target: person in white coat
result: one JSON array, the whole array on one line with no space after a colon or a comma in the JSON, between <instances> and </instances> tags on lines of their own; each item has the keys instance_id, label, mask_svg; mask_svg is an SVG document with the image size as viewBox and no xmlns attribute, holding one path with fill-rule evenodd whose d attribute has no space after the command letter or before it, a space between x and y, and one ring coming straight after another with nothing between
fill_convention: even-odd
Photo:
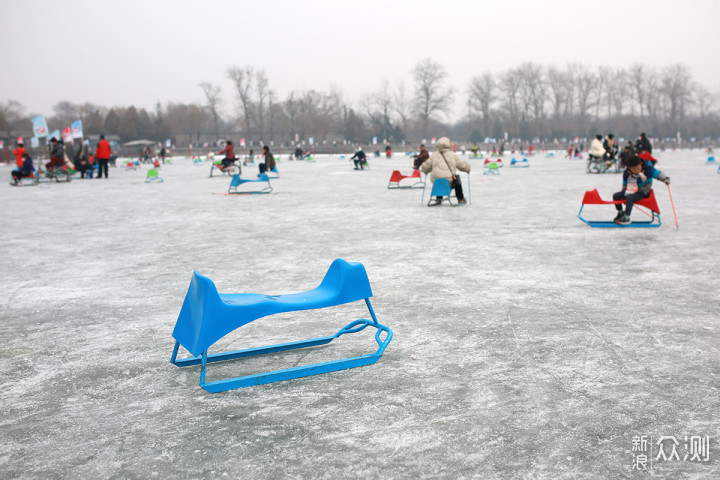
<instances>
[{"instance_id":1,"label":"person in white coat","mask_svg":"<svg viewBox=\"0 0 720 480\"><path fill-rule=\"evenodd\" d=\"M439 178L443 178L447 179L455 190L457 199L459 204L465 204L466 202L463 195L462 184L458 176L458 170L470 173L470 165L458 157L453 150L451 141L446 137L442 137L436 143L436 150L421 166L421 171L426 174L430 174L433 182ZM430 205L437 205L441 203L441 198L436 198Z\"/></svg>"}]
</instances>

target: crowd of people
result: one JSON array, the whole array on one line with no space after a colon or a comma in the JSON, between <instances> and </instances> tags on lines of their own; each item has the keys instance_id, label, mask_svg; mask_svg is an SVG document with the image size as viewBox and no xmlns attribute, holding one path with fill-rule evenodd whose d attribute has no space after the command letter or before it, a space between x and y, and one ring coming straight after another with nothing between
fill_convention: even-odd
<instances>
[{"instance_id":1,"label":"crowd of people","mask_svg":"<svg viewBox=\"0 0 720 480\"><path fill-rule=\"evenodd\" d=\"M109 178L108 165L113 156L112 147L102 134L93 153L87 153L82 147L76 150L70 145L65 145L62 139L50 138L48 147L49 161L44 166L44 170L36 170L33 160L27 152L22 142L17 143L16 148L12 151L15 157L16 167L11 173L13 184L19 184L23 178L37 178L42 173L48 177L67 176L71 175L73 171L81 172L81 178L93 178L93 173L97 168L97 178Z\"/></svg>"}]
</instances>

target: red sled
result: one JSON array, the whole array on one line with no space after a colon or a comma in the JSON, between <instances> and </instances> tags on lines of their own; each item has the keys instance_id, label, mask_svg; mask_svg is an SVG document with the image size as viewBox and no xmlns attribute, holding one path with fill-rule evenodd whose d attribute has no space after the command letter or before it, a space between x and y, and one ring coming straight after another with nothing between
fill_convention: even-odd
<instances>
[{"instance_id":1,"label":"red sled","mask_svg":"<svg viewBox=\"0 0 720 480\"><path fill-rule=\"evenodd\" d=\"M644 227L656 228L661 225L660 212L653 189L651 190L650 195L646 198L635 203L635 207L646 207L651 213L640 210L651 218L649 221L635 221L626 225L621 225L613 221L594 221L588 220L582 217L582 212L585 205L613 204L611 205L626 204L625 199L616 201L612 200L603 200L597 190L586 191L582 203L578 216L581 220L592 227L606 228L629 227L639 228Z\"/></svg>"},{"instance_id":2,"label":"red sled","mask_svg":"<svg viewBox=\"0 0 720 480\"><path fill-rule=\"evenodd\" d=\"M426 182L421 179L421 174L419 170L413 170L412 174L408 176L404 175L403 176L399 170L394 170L391 175L387 188L390 189L402 189L423 188ZM400 186L400 182L405 179L415 179L416 181L410 185L406 183Z\"/></svg>"}]
</instances>

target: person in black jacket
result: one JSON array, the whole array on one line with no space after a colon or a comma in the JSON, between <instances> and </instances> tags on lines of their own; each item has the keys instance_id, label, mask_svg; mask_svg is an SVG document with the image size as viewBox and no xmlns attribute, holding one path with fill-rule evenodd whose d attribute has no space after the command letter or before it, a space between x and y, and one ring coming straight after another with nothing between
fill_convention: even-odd
<instances>
[{"instance_id":1,"label":"person in black jacket","mask_svg":"<svg viewBox=\"0 0 720 480\"><path fill-rule=\"evenodd\" d=\"M640 136L635 145L635 149L638 154L643 152L652 153L652 146L649 140L644 132L639 135Z\"/></svg>"},{"instance_id":2,"label":"person in black jacket","mask_svg":"<svg viewBox=\"0 0 720 480\"><path fill-rule=\"evenodd\" d=\"M364 166L366 163L366 155L362 148L358 147L355 153L351 159L355 165L354 170L364 170Z\"/></svg>"}]
</instances>

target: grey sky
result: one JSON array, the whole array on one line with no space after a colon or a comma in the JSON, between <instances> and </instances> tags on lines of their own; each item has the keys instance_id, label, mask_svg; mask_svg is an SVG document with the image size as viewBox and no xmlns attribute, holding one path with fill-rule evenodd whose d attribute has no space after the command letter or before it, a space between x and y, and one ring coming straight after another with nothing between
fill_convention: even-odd
<instances>
[{"instance_id":1,"label":"grey sky","mask_svg":"<svg viewBox=\"0 0 720 480\"><path fill-rule=\"evenodd\" d=\"M715 54L720 42L720 3L716 0L689 0L671 3L641 0L586 2L568 0L444 1L256 1L168 1L0 0L0 56L5 66L0 81L0 101L19 100L32 113L52 114L52 106L59 101L90 102L105 106L119 105L152 108L156 102L202 102L201 80L218 84L223 88L225 114L237 109L231 85L225 74L227 66L250 66L265 69L270 85L282 100L292 89L328 90L331 85L339 87L354 104L363 93L376 89L383 79L411 83L410 70L426 56L445 65L461 105L470 78L486 71L500 72L526 61L563 67L568 61L624 68L636 62L659 67L681 62L689 68L693 78L713 91L720 91L720 63Z\"/></svg>"}]
</instances>

